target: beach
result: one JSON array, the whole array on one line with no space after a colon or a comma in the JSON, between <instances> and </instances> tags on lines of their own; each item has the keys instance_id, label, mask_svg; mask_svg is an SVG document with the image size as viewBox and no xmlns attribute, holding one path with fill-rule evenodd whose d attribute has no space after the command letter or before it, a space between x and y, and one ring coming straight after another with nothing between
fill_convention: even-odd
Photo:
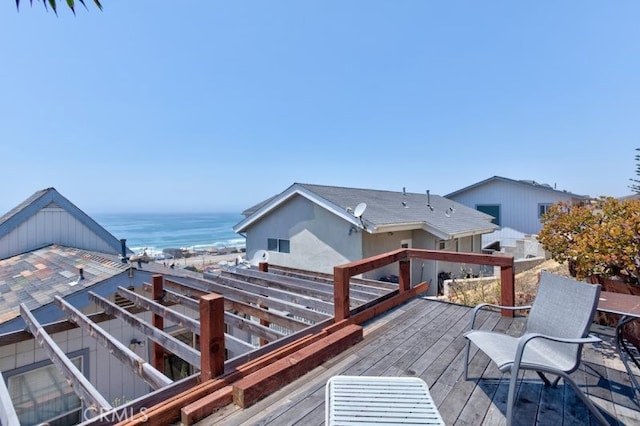
<instances>
[{"instance_id":1,"label":"beach","mask_svg":"<svg viewBox=\"0 0 640 426\"><path fill-rule=\"evenodd\" d=\"M188 266L193 266L199 269L204 269L208 267L210 268L219 266L221 262L235 263L236 259L240 258L244 259L246 253L207 254L199 254L184 258L159 260L154 261L159 264L165 265L168 267L173 263L175 268L184 268Z\"/></svg>"}]
</instances>

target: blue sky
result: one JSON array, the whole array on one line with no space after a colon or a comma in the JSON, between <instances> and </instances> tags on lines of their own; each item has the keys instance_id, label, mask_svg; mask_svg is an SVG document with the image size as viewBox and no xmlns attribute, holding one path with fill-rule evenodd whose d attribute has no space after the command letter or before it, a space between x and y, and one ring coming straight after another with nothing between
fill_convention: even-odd
<instances>
[{"instance_id":1,"label":"blue sky","mask_svg":"<svg viewBox=\"0 0 640 426\"><path fill-rule=\"evenodd\" d=\"M0 142L0 215L40 189L52 186L87 213L122 212L240 211L298 182L417 192L428 190L441 196L492 176L537 180L578 194L619 196L629 194L629 178L635 178L635 150L640 144L640 2L634 1L356 1L198 1L172 2L103 0L104 10L78 8L76 17L61 4L58 16L24 0L18 13L12 0L0 3Z\"/></svg>"}]
</instances>

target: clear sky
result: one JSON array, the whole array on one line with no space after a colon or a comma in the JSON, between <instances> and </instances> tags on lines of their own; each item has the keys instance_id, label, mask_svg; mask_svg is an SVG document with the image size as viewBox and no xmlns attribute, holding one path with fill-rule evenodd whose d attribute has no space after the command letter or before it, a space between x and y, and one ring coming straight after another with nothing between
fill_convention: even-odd
<instances>
[{"instance_id":1,"label":"clear sky","mask_svg":"<svg viewBox=\"0 0 640 426\"><path fill-rule=\"evenodd\" d=\"M52 186L87 213L126 212L239 211L280 192L295 182L416 192L445 194L496 175L514 179L530 179L583 195L629 195L629 178L636 178L635 148L640 146L640 1L576 0L572 1L298 0L194 1L104 0L102 13L87 0L88 11L80 6L75 17L61 0L58 16L24 0L18 13L13 0L0 1L0 215L38 190Z\"/></svg>"}]
</instances>

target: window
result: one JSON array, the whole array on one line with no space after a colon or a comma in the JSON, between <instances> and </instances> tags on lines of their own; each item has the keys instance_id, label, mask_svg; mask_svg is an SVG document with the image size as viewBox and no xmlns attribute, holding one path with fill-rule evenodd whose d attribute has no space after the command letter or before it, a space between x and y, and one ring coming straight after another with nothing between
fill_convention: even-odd
<instances>
[{"instance_id":1,"label":"window","mask_svg":"<svg viewBox=\"0 0 640 426\"><path fill-rule=\"evenodd\" d=\"M289 240L281 239L277 239L269 238L267 244L267 250L272 251L276 251L284 253L290 253L290 242Z\"/></svg>"},{"instance_id":2,"label":"window","mask_svg":"<svg viewBox=\"0 0 640 426\"><path fill-rule=\"evenodd\" d=\"M551 206L553 204L547 203L542 203L538 204L538 217L541 218L548 210Z\"/></svg>"},{"instance_id":3,"label":"window","mask_svg":"<svg viewBox=\"0 0 640 426\"><path fill-rule=\"evenodd\" d=\"M46 360L5 373L7 378L7 386L12 402L21 424L36 424L45 423L51 425L60 425L75 424L81 422L81 401L59 371L50 361ZM82 372L87 370L88 349L69 354L70 361Z\"/></svg>"},{"instance_id":4,"label":"window","mask_svg":"<svg viewBox=\"0 0 640 426\"><path fill-rule=\"evenodd\" d=\"M279 240L278 241L278 251L281 252L286 253L290 253L290 242L289 240L285 240L281 239Z\"/></svg>"},{"instance_id":5,"label":"window","mask_svg":"<svg viewBox=\"0 0 640 426\"><path fill-rule=\"evenodd\" d=\"M494 217L494 218L491 223L497 224L495 225L501 226L500 208L500 205L476 205L476 210L477 210L484 213Z\"/></svg>"}]
</instances>

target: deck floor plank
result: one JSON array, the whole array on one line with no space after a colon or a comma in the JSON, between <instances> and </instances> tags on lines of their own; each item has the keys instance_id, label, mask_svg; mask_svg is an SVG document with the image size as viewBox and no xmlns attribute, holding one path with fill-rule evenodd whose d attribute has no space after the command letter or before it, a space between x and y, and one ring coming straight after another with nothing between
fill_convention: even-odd
<instances>
[{"instance_id":1,"label":"deck floor plank","mask_svg":"<svg viewBox=\"0 0 640 426\"><path fill-rule=\"evenodd\" d=\"M504 425L509 375L501 373L485 354L472 347L468 381L463 380L463 357L466 341L462 335L467 330L471 308L428 300L418 297L366 323L364 340L247 409L227 407L200 422L202 426L217 424L276 425L320 425L324 424L325 383L333 375L357 375L416 376L425 379L447 425ZM585 346L582 366L571 375L613 424L640 424L640 408L633 399L629 377L618 359L609 336L600 336L606 341L593 347ZM561 380L556 389L544 386L535 373L527 372L518 390L514 418L515 425L546 425L550 424L581 425L597 424L596 420L571 388ZM481 313L478 320L482 328L518 335L523 330L523 318L503 318L496 312Z\"/></svg>"}]
</instances>

